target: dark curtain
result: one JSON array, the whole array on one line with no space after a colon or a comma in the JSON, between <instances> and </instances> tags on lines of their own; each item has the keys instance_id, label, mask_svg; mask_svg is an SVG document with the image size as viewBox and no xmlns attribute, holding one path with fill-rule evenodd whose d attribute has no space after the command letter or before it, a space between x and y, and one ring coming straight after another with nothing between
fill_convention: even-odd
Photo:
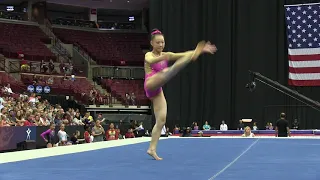
<instances>
[{"instance_id":1,"label":"dark curtain","mask_svg":"<svg viewBox=\"0 0 320 180\"><path fill-rule=\"evenodd\" d=\"M258 123L258 127L263 128L267 122L275 123L278 118L280 112L285 112L290 123L295 118L299 119L301 128L315 128L320 127L320 112L308 107L296 107L303 104L263 84L259 84L254 92L250 92L244 87L249 80L248 70L256 71L271 79L278 81L282 84L287 85L288 75L288 66L285 27L284 10L284 4L308 3L317 1L297 0L281 0L275 1L255 0L153 0L150 3L150 29L158 28L164 33L166 40L166 50L176 52L194 49L197 42L201 40L208 40L217 45L218 51L215 55L202 55L198 61L190 64L168 83L163 89L168 103L167 126L172 127L176 124L183 126L190 126L195 120L201 127L206 120L213 126L218 128L222 120L226 121L230 128L236 128L240 119L251 118ZM300 91L299 92L316 100L320 98L317 87L291 88Z\"/></svg>"}]
</instances>

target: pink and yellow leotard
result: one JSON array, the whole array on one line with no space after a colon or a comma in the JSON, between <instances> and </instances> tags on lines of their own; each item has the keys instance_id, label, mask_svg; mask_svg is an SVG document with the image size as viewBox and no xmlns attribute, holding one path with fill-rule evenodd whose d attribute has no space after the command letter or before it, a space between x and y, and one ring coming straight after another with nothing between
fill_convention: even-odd
<instances>
[{"instance_id":1,"label":"pink and yellow leotard","mask_svg":"<svg viewBox=\"0 0 320 180\"><path fill-rule=\"evenodd\" d=\"M146 83L147 79L151 77L155 74L159 72L168 67L168 60L164 60L157 63L152 64L145 62L144 68L145 70L145 78L144 87L146 95L149 98L151 98L157 95L162 91L162 87L161 87L157 89L152 91L147 89L146 87Z\"/></svg>"}]
</instances>

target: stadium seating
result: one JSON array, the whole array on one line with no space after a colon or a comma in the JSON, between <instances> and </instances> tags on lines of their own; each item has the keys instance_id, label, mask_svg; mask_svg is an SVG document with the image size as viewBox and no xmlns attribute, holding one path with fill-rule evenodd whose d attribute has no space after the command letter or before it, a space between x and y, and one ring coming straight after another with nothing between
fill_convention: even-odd
<instances>
[{"instance_id":1,"label":"stadium seating","mask_svg":"<svg viewBox=\"0 0 320 180\"><path fill-rule=\"evenodd\" d=\"M56 58L52 52L44 44L50 44L51 40L43 33L39 27L30 25L15 24L7 23L0 23L0 39L1 37L0 46L0 53L3 53L6 57L13 58L18 58L17 52L22 52L25 56L24 58L28 60L39 61L44 60L49 61L47 60L51 59L55 60Z\"/></svg>"},{"instance_id":2,"label":"stadium seating","mask_svg":"<svg viewBox=\"0 0 320 180\"><path fill-rule=\"evenodd\" d=\"M112 95L118 98L118 100L122 101L124 105L126 103L126 99L125 94L128 93L130 94L133 93L135 94L137 103L140 105L149 105L149 101L146 96L144 92L144 87L143 80L133 80L115 79L103 79L101 82L103 87L111 91Z\"/></svg>"},{"instance_id":3,"label":"stadium seating","mask_svg":"<svg viewBox=\"0 0 320 180\"><path fill-rule=\"evenodd\" d=\"M120 61L125 61L127 65L138 66L142 66L144 57L141 47L148 46L148 41L147 34L137 33L114 33L94 32L75 30L66 29L54 28L54 32L59 38L59 39L65 43L72 44L79 46L87 52L98 64L107 65L123 65Z\"/></svg>"},{"instance_id":4,"label":"stadium seating","mask_svg":"<svg viewBox=\"0 0 320 180\"><path fill-rule=\"evenodd\" d=\"M86 78L78 78L74 81L67 80L63 80L63 76L54 76L53 83L54 84L50 85L52 94L61 94L74 96L75 98L83 103L87 104L88 102L88 96L93 88L93 87L90 83ZM21 80L25 85L26 86L32 84L34 84L34 74L21 73ZM46 82L50 76L46 75L35 75L38 77L42 77L42 82L38 83L35 84L43 86L47 84ZM102 103L98 100L99 101L95 104L100 104Z\"/></svg>"},{"instance_id":5,"label":"stadium seating","mask_svg":"<svg viewBox=\"0 0 320 180\"><path fill-rule=\"evenodd\" d=\"M23 87L25 87L24 84L20 81L16 79L7 73L6 72L0 71L0 85L3 86L7 86L5 85L10 84L11 88L14 91L12 92L17 92L21 93L27 89Z\"/></svg>"}]
</instances>

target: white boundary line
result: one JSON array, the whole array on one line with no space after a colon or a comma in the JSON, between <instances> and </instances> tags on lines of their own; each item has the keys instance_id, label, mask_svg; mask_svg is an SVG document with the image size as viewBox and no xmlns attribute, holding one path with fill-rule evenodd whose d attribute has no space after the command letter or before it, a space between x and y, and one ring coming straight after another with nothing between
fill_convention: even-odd
<instances>
[{"instance_id":1,"label":"white boundary line","mask_svg":"<svg viewBox=\"0 0 320 180\"><path fill-rule=\"evenodd\" d=\"M217 177L226 170L230 167L236 162L246 153L261 139L258 139L256 140L244 151L237 157L231 162L221 170L213 176L210 178L208 179L211 180L212 180Z\"/></svg>"},{"instance_id":2,"label":"white boundary line","mask_svg":"<svg viewBox=\"0 0 320 180\"><path fill-rule=\"evenodd\" d=\"M292 140L303 139L307 140L312 139L320 139L320 136L300 136L284 137L266 136L260 136L256 135L255 137L251 137L233 136L219 136L201 137L187 137L171 136L167 137L170 139L171 138L177 138L188 139L186 138L195 139L205 138L220 139L246 139L250 138L251 139L288 139Z\"/></svg>"},{"instance_id":3,"label":"white boundary line","mask_svg":"<svg viewBox=\"0 0 320 180\"><path fill-rule=\"evenodd\" d=\"M3 153L0 153L0 167L2 163L7 163L21 161L35 159L49 157L63 155L77 153L91 151L102 149L115 147L135 144L147 142L148 142L152 139L149 137L142 137L140 138L136 138L119 140L111 141L107 141L92 143L83 144L67 146L63 146L51 148L47 148L30 150L19 151ZM160 138L163 139L167 139L165 138Z\"/></svg>"}]
</instances>

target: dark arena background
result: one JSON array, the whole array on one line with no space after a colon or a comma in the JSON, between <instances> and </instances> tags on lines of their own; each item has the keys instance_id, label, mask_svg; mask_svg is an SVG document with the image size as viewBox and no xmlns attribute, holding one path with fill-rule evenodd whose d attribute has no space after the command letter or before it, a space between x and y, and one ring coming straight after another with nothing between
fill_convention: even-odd
<instances>
[{"instance_id":1,"label":"dark arena background","mask_svg":"<svg viewBox=\"0 0 320 180\"><path fill-rule=\"evenodd\" d=\"M164 179L168 178L192 180L233 179L268 179L315 180L320 178L319 154L320 102L320 2L312 0L122 0L0 0L0 179L31 180L46 179L110 179L114 180L131 179ZM167 107L166 123L162 130L157 152L163 161L152 161L147 152L156 120L153 105L145 93L145 54L151 50L150 35L153 28L159 29L165 37L165 51L177 53L195 49L200 40L210 41L219 50L213 55L204 54L189 64L163 86ZM284 128L286 137L279 137Z\"/></svg>"}]
</instances>

